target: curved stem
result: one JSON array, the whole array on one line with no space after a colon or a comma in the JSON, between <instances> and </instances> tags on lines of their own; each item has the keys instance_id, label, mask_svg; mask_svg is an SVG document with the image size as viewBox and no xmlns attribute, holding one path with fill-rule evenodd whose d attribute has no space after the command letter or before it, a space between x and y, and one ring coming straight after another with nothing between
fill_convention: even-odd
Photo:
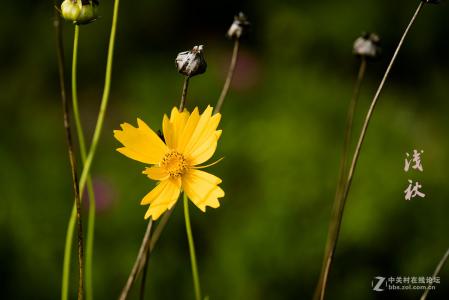
<instances>
[{"instance_id":1,"label":"curved stem","mask_svg":"<svg viewBox=\"0 0 449 300\"><path fill-rule=\"evenodd\" d=\"M76 159L74 154L69 115L69 108L66 97L64 71L64 61L62 37L62 31L59 14L55 11L55 17L54 24L57 34L58 65L59 77L64 118L64 126L66 134L66 138L68 147L68 151L71 168L72 181L73 185L75 199L77 228L78 230L78 251L79 273L78 299L83 299L84 291L84 278L83 261L84 257L83 240L83 231L82 227L80 194L76 166ZM63 269L62 293L61 296L65 300L68 293L68 273L70 262L67 258L70 258L71 248L66 245ZM77 45L78 39L78 32L75 30L74 43L74 49ZM75 222L73 222L72 232L73 234Z\"/></svg>"},{"instance_id":2,"label":"curved stem","mask_svg":"<svg viewBox=\"0 0 449 300\"><path fill-rule=\"evenodd\" d=\"M87 180L87 188L89 199L88 225L87 232L85 267L86 300L93 300L92 272L93 250L94 239L95 217L96 204L94 191L91 177L88 173ZM72 63L72 99L73 111L78 139L82 163L85 164L86 158L86 148L83 129L79 111L77 91L77 57L80 25L75 25L75 35L78 35L76 46L74 42L74 45Z\"/></svg>"},{"instance_id":3,"label":"curved stem","mask_svg":"<svg viewBox=\"0 0 449 300\"><path fill-rule=\"evenodd\" d=\"M239 39L235 39L232 57L231 60L227 76L222 90L221 93L214 110L214 114L218 113L221 109L225 98L229 90L230 85L233 77L237 61L239 48Z\"/></svg>"},{"instance_id":4,"label":"curved stem","mask_svg":"<svg viewBox=\"0 0 449 300\"><path fill-rule=\"evenodd\" d=\"M367 62L365 57L361 57L359 69L356 81L350 103L348 108L346 126L342 154L340 162L340 167L338 183L337 192L335 199L337 201L339 194L344 189L345 181L345 177L347 166L347 161L349 157L349 152L351 141L353 127L353 123L355 111L359 97L361 87L365 74Z\"/></svg>"},{"instance_id":5,"label":"curved stem","mask_svg":"<svg viewBox=\"0 0 449 300\"><path fill-rule=\"evenodd\" d=\"M195 297L196 300L201 300L201 295L200 284L197 265L196 259L194 242L191 228L189 212L188 205L189 205L188 200L186 193L183 193L184 203L184 211L186 230L187 235L188 239L190 256L191 262L192 273L194 285Z\"/></svg>"},{"instance_id":6,"label":"curved stem","mask_svg":"<svg viewBox=\"0 0 449 300\"><path fill-rule=\"evenodd\" d=\"M101 132L110 92L110 85L111 79L114 48L117 23L118 16L119 0L115 0L114 5L113 17L110 36L106 69L105 82L100 108L91 146L88 153L79 182L79 189L81 193L83 192L90 169L96 150L98 142ZM74 225L76 218L76 211L74 205L70 218L67 230L65 245L64 266L63 281L67 282L65 290L63 282L63 291L62 300L67 300L67 292L63 292L68 290L68 278L70 263L70 258L68 257L71 247L72 239L73 237Z\"/></svg>"},{"instance_id":7,"label":"curved stem","mask_svg":"<svg viewBox=\"0 0 449 300\"><path fill-rule=\"evenodd\" d=\"M332 248L335 244L336 233L335 229L338 222L338 212L342 204L341 198L341 194L345 186L345 175L347 172L347 163L351 141L352 132L354 115L358 100L361 86L365 74L366 66L366 57L361 57L358 73L353 92L348 108L343 146L340 162L339 174L338 178L336 191L333 205L331 222L329 227L325 253L323 261L322 274L319 281L318 288L315 293L319 293L322 286L322 280L326 280L330 260L328 259L331 255Z\"/></svg>"},{"instance_id":8,"label":"curved stem","mask_svg":"<svg viewBox=\"0 0 449 300\"><path fill-rule=\"evenodd\" d=\"M151 238L151 230L153 221L151 218L148 223L146 231L135 262L133 266L132 270L122 291L120 295L119 300L125 300L128 295L130 290L142 267L142 263L147 255L149 245Z\"/></svg>"},{"instance_id":9,"label":"curved stem","mask_svg":"<svg viewBox=\"0 0 449 300\"><path fill-rule=\"evenodd\" d=\"M432 277L435 278L440 272L443 267L447 261L449 257L449 247L438 264L434 272ZM427 289L424 292L420 299L421 300L425 300L430 290L431 285L429 285Z\"/></svg>"},{"instance_id":10,"label":"curved stem","mask_svg":"<svg viewBox=\"0 0 449 300\"><path fill-rule=\"evenodd\" d=\"M332 261L339 235L343 216L344 209L351 185L354 173L359 157L362 145L366 135L367 129L381 92L390 72L405 39L411 27L416 19L424 4L421 0L414 14L404 32L393 55L379 86L373 98L365 119L354 153L346 182L345 186L341 195L341 204L336 212L337 216L335 217L337 221L334 228L334 236L333 240L329 246L330 250L329 255L325 258L324 269L320 276L317 298L322 300L324 298L328 275L332 265Z\"/></svg>"}]
</instances>

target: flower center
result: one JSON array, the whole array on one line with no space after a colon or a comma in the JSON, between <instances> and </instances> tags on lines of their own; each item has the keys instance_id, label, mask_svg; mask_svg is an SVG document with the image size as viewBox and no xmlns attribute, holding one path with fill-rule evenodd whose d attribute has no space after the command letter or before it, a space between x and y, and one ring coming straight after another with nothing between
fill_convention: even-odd
<instances>
[{"instance_id":1,"label":"flower center","mask_svg":"<svg viewBox=\"0 0 449 300\"><path fill-rule=\"evenodd\" d=\"M183 155L174 150L172 151L167 153L163 158L160 164L161 168L163 168L166 170L170 177L178 177L182 175L186 170L187 168L187 164L186 160Z\"/></svg>"}]
</instances>

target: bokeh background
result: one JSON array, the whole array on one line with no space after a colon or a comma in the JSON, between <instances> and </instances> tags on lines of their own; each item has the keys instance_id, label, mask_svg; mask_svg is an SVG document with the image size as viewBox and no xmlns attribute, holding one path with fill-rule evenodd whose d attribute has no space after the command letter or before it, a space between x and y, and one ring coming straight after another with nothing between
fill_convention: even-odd
<instances>
[{"instance_id":1,"label":"bokeh background","mask_svg":"<svg viewBox=\"0 0 449 300\"><path fill-rule=\"evenodd\" d=\"M232 43L224 35L236 12L243 10L253 23L252 32L243 42L235 79L222 111L222 137L216 156L226 158L209 170L222 178L226 195L219 209L208 209L206 215L192 207L191 212L203 292L212 299L311 299L319 275L338 171L346 111L359 62L351 53L353 40L364 31L376 31L382 38L383 57L369 64L355 121L355 129L358 133L370 100L399 38L419 1L402 0L294 1L121 1L114 63L112 92L103 133L92 169L98 200L94 261L95 299L115 299L125 282L136 256L146 225L143 219L146 208L139 205L140 199L155 185L140 173L144 166L117 153L112 131L123 121L135 122L136 117L142 118L154 128L160 128L163 113L168 113L179 101L183 79L173 67L176 53L204 43L208 69L205 74L192 79L188 96L188 107L213 105L219 96L232 51ZM413 28L382 95L367 135L348 201L327 294L329 299L418 299L421 291L373 292L370 286L374 276L430 276L449 244L449 187L448 183L449 157L449 45L447 19L449 7L445 4L425 6ZM0 11L0 123L0 283L2 299L59 299L65 232L73 201L69 167L63 128L56 64L52 1L3 1ZM179 203L148 264L147 299L194 299L182 210ZM79 95L83 122L89 138L94 127L102 90L112 11L112 1L101 1L99 21L81 28L79 58ZM403 172L405 153L423 149L424 172ZM447 265L441 274L441 283L428 299L449 299L449 269ZM408 179L419 180L426 198L403 199ZM66 62L70 65L73 25L64 23ZM76 295L76 258L74 250L71 286L72 298ZM136 299L138 288L134 288L131 299Z\"/></svg>"}]
</instances>

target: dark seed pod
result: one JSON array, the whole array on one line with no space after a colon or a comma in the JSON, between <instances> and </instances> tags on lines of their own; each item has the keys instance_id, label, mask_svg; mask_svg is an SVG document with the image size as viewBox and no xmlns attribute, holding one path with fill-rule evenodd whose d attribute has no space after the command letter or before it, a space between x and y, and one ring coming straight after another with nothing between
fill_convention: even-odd
<instances>
[{"instance_id":1,"label":"dark seed pod","mask_svg":"<svg viewBox=\"0 0 449 300\"><path fill-rule=\"evenodd\" d=\"M433 4L437 4L441 3L441 0L422 0L423 2Z\"/></svg>"},{"instance_id":2,"label":"dark seed pod","mask_svg":"<svg viewBox=\"0 0 449 300\"><path fill-rule=\"evenodd\" d=\"M248 21L246 16L241 12L239 14L234 17L234 20L229 29L226 35L228 38L235 39L239 39L242 35L246 33L247 30L250 26L250 22Z\"/></svg>"},{"instance_id":3,"label":"dark seed pod","mask_svg":"<svg viewBox=\"0 0 449 300\"><path fill-rule=\"evenodd\" d=\"M361 56L371 58L377 58L380 54L381 49L380 48L380 39L378 35L374 33L368 33L364 34L355 40L353 47L353 53L358 56Z\"/></svg>"},{"instance_id":4,"label":"dark seed pod","mask_svg":"<svg viewBox=\"0 0 449 300\"><path fill-rule=\"evenodd\" d=\"M204 57L203 52L203 44L198 46L194 46L191 51L185 51L178 54L175 61L176 66L179 72L180 73L186 76L191 77L205 72L207 68L207 64Z\"/></svg>"}]
</instances>

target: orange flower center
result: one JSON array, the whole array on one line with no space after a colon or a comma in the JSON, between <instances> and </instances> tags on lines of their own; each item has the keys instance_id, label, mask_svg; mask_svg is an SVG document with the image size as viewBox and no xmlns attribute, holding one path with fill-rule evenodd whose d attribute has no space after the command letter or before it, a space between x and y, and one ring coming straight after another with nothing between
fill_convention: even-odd
<instances>
[{"instance_id":1,"label":"orange flower center","mask_svg":"<svg viewBox=\"0 0 449 300\"><path fill-rule=\"evenodd\" d=\"M171 150L173 151L167 153L163 158L160 164L160 166L166 170L170 177L172 177L172 178L181 176L187 169L187 162L183 155L177 152L178 151Z\"/></svg>"}]
</instances>

